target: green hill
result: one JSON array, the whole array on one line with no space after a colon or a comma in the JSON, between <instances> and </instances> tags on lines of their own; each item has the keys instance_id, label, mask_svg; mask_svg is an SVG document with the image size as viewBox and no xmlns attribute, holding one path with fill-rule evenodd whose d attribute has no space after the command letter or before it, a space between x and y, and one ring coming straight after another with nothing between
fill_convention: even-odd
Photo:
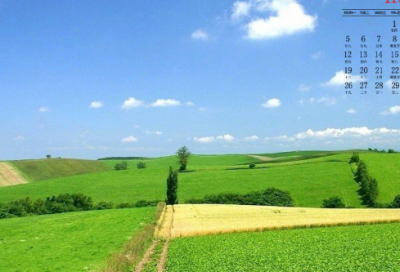
<instances>
[{"instance_id":1,"label":"green hill","mask_svg":"<svg viewBox=\"0 0 400 272\"><path fill-rule=\"evenodd\" d=\"M55 158L51 159L29 160L10 161L28 180L32 181L36 181L59 178L99 172L110 170L110 167L99 161L88 160L68 159L62 159Z\"/></svg>"},{"instance_id":2,"label":"green hill","mask_svg":"<svg viewBox=\"0 0 400 272\"><path fill-rule=\"evenodd\" d=\"M244 155L193 155L189 160L188 171L179 173L178 198L181 204L191 198L201 198L208 194L229 193L246 193L273 187L289 191L296 201L296 206L309 207L320 207L323 200L332 196L340 196L349 206L362 207L361 202L357 193L358 185L353 179L351 168L348 162L352 152L348 151L335 154L328 153L324 156L313 158L295 160L291 161L272 162L264 161ZM40 181L33 183L0 188L0 202L5 202L27 196L33 199L66 193L82 193L92 197L95 202L102 201L111 201L115 204L126 202L135 202L139 200L164 200L169 166L178 167L177 159L173 156L142 160L128 160L129 169L122 171L107 171ZM400 194L400 154L361 152L360 157L367 162L369 173L377 179L380 192L379 202L391 202L396 195ZM116 160L98 161L111 168L120 161ZM137 169L136 164L140 161L146 162L147 169ZM249 163L257 163L256 169L249 169Z\"/></svg>"}]
</instances>

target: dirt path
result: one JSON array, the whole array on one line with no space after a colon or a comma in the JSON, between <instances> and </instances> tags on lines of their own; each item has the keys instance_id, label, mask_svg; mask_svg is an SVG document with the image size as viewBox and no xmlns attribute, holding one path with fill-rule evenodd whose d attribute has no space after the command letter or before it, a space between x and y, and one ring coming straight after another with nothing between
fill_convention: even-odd
<instances>
[{"instance_id":1,"label":"dirt path","mask_svg":"<svg viewBox=\"0 0 400 272\"><path fill-rule=\"evenodd\" d=\"M145 254L143 258L139 263L136 268L134 272L141 272L143 269L145 265L150 259L151 255L152 255L155 248L158 243L158 240L154 240L152 244L149 248Z\"/></svg>"},{"instance_id":2,"label":"dirt path","mask_svg":"<svg viewBox=\"0 0 400 272\"><path fill-rule=\"evenodd\" d=\"M9 163L5 162L0 162L0 187L4 186L8 186L20 184L27 183L26 179Z\"/></svg>"},{"instance_id":3,"label":"dirt path","mask_svg":"<svg viewBox=\"0 0 400 272\"><path fill-rule=\"evenodd\" d=\"M168 227L168 233L167 238L164 245L160 260L157 267L158 272L163 272L165 269L166 262L167 258L167 254L169 243L171 238L171 234L174 223L175 208L176 207L172 206L172 215L169 221L167 224L169 223Z\"/></svg>"},{"instance_id":4,"label":"dirt path","mask_svg":"<svg viewBox=\"0 0 400 272\"><path fill-rule=\"evenodd\" d=\"M275 159L273 158L263 156L255 155L247 155L247 156L263 161L271 161Z\"/></svg>"}]
</instances>

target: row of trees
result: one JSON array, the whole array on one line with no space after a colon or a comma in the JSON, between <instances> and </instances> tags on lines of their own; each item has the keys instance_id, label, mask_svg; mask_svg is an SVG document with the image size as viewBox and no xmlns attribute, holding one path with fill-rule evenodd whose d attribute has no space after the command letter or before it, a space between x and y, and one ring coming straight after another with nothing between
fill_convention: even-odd
<instances>
[{"instance_id":1,"label":"row of trees","mask_svg":"<svg viewBox=\"0 0 400 272\"><path fill-rule=\"evenodd\" d=\"M371 149L373 148L368 148L368 151L376 152L381 153L396 153L398 152L393 149L389 149L386 151L385 149L379 150L377 148Z\"/></svg>"}]
</instances>

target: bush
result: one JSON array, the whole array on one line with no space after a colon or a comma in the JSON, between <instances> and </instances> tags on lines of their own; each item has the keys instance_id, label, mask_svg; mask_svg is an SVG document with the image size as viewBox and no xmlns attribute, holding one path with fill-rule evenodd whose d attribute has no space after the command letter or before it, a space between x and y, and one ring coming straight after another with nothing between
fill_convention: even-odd
<instances>
[{"instance_id":1,"label":"bush","mask_svg":"<svg viewBox=\"0 0 400 272\"><path fill-rule=\"evenodd\" d=\"M323 201L322 208L344 208L345 206L345 204L343 203L341 198L337 196L333 196L335 197L331 197L327 199L324 199Z\"/></svg>"},{"instance_id":2,"label":"bush","mask_svg":"<svg viewBox=\"0 0 400 272\"><path fill-rule=\"evenodd\" d=\"M350 159L349 163L358 163L360 160L359 153L357 152L353 152L353 154Z\"/></svg>"},{"instance_id":3,"label":"bush","mask_svg":"<svg viewBox=\"0 0 400 272\"><path fill-rule=\"evenodd\" d=\"M253 163L249 165L250 170L251 169L253 169L257 166Z\"/></svg>"},{"instance_id":4,"label":"bush","mask_svg":"<svg viewBox=\"0 0 400 272\"><path fill-rule=\"evenodd\" d=\"M98 203L93 207L93 209L98 210L112 209L113 207L113 203L111 202L102 201Z\"/></svg>"},{"instance_id":5,"label":"bush","mask_svg":"<svg viewBox=\"0 0 400 272\"><path fill-rule=\"evenodd\" d=\"M197 204L225 204L248 205L276 206L283 206L290 207L294 206L294 201L288 192L284 191L274 188L269 188L263 191L253 192L246 194L225 193L221 193L217 195L207 195L202 199L190 199L186 201L186 203Z\"/></svg>"},{"instance_id":6,"label":"bush","mask_svg":"<svg viewBox=\"0 0 400 272\"><path fill-rule=\"evenodd\" d=\"M137 164L137 168L140 169L145 169L146 167L146 163L142 162L140 162Z\"/></svg>"},{"instance_id":7,"label":"bush","mask_svg":"<svg viewBox=\"0 0 400 272\"><path fill-rule=\"evenodd\" d=\"M117 208L120 209L129 208L133 208L135 206L134 203L121 203L117 205Z\"/></svg>"},{"instance_id":8,"label":"bush","mask_svg":"<svg viewBox=\"0 0 400 272\"><path fill-rule=\"evenodd\" d=\"M128 168L128 163L125 161L124 161L120 163L117 163L114 167L115 170L127 170Z\"/></svg>"},{"instance_id":9,"label":"bush","mask_svg":"<svg viewBox=\"0 0 400 272\"><path fill-rule=\"evenodd\" d=\"M135 205L136 208L143 207L152 207L157 206L157 205L160 201L156 200L158 201L150 201L144 200L140 200L136 202Z\"/></svg>"},{"instance_id":10,"label":"bush","mask_svg":"<svg viewBox=\"0 0 400 272\"><path fill-rule=\"evenodd\" d=\"M397 195L391 204L391 207L394 208L400 208L400 195Z\"/></svg>"}]
</instances>

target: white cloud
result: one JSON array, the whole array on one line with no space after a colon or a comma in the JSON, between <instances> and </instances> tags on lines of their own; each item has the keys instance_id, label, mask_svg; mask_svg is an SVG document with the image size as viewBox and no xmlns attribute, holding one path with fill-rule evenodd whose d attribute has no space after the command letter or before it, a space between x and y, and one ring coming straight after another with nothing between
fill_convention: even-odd
<instances>
[{"instance_id":1,"label":"white cloud","mask_svg":"<svg viewBox=\"0 0 400 272\"><path fill-rule=\"evenodd\" d=\"M281 105L281 101L279 100L280 99L275 98L271 99L267 101L263 104L260 106L267 108L275 108L280 106Z\"/></svg>"},{"instance_id":2,"label":"white cloud","mask_svg":"<svg viewBox=\"0 0 400 272\"><path fill-rule=\"evenodd\" d=\"M156 102L152 103L151 106L154 107L160 107L173 106L177 106L182 104L178 101L173 99L157 99Z\"/></svg>"},{"instance_id":3,"label":"white cloud","mask_svg":"<svg viewBox=\"0 0 400 272\"><path fill-rule=\"evenodd\" d=\"M388 111L381 112L382 115L387 115L392 114L392 115L400 113L400 106L396 105L397 106L390 107Z\"/></svg>"},{"instance_id":4,"label":"white cloud","mask_svg":"<svg viewBox=\"0 0 400 272\"><path fill-rule=\"evenodd\" d=\"M126 99L122 105L121 107L122 109L126 109L138 107L143 106L144 102L140 100L135 99L134 97L129 97L131 98Z\"/></svg>"},{"instance_id":5,"label":"white cloud","mask_svg":"<svg viewBox=\"0 0 400 272\"><path fill-rule=\"evenodd\" d=\"M378 135L399 134L400 136L400 130L383 128L370 129L366 127L352 127L350 128L339 129L333 128L327 128L326 130L316 131L309 129L305 132L297 133L294 137L297 139L305 139L314 138L319 139L330 138L353 137L357 137L374 136Z\"/></svg>"},{"instance_id":6,"label":"white cloud","mask_svg":"<svg viewBox=\"0 0 400 272\"><path fill-rule=\"evenodd\" d=\"M92 103L91 101L90 108L100 108L104 106L104 103L100 101L93 101Z\"/></svg>"},{"instance_id":7,"label":"white cloud","mask_svg":"<svg viewBox=\"0 0 400 272\"><path fill-rule=\"evenodd\" d=\"M139 140L135 137L133 136L129 136L127 137L122 139L121 142L126 143L131 143L136 142Z\"/></svg>"},{"instance_id":8,"label":"white cloud","mask_svg":"<svg viewBox=\"0 0 400 272\"><path fill-rule=\"evenodd\" d=\"M195 40L200 40L204 41L208 40L209 37L207 32L205 30L201 29L198 29L191 34L191 38Z\"/></svg>"},{"instance_id":9,"label":"white cloud","mask_svg":"<svg viewBox=\"0 0 400 272\"><path fill-rule=\"evenodd\" d=\"M162 135L162 132L160 131L156 131L155 134L158 135Z\"/></svg>"},{"instance_id":10,"label":"white cloud","mask_svg":"<svg viewBox=\"0 0 400 272\"><path fill-rule=\"evenodd\" d=\"M354 109L350 109L346 111L348 112L346 113L353 114L357 113L358 112Z\"/></svg>"},{"instance_id":11,"label":"white cloud","mask_svg":"<svg viewBox=\"0 0 400 272\"><path fill-rule=\"evenodd\" d=\"M189 101L188 100L185 104L188 106L194 106L195 104L193 102Z\"/></svg>"},{"instance_id":12,"label":"white cloud","mask_svg":"<svg viewBox=\"0 0 400 272\"><path fill-rule=\"evenodd\" d=\"M46 107L40 107L38 110L38 111L43 113L46 112L50 112L50 108Z\"/></svg>"},{"instance_id":13,"label":"white cloud","mask_svg":"<svg viewBox=\"0 0 400 272\"><path fill-rule=\"evenodd\" d=\"M162 135L162 132L160 131L154 131L154 132L147 130L145 130L144 133L146 134L150 134L159 135L157 136Z\"/></svg>"},{"instance_id":14,"label":"white cloud","mask_svg":"<svg viewBox=\"0 0 400 272\"><path fill-rule=\"evenodd\" d=\"M318 59L324 55L324 52L323 51L319 51L311 55L311 58L314 59Z\"/></svg>"},{"instance_id":15,"label":"white cloud","mask_svg":"<svg viewBox=\"0 0 400 272\"><path fill-rule=\"evenodd\" d=\"M203 143L211 143L215 141L215 138L210 136L208 137L194 137L194 141L196 142Z\"/></svg>"},{"instance_id":16,"label":"white cloud","mask_svg":"<svg viewBox=\"0 0 400 272\"><path fill-rule=\"evenodd\" d=\"M311 89L311 87L304 84L301 84L298 88L298 90L304 92L312 90Z\"/></svg>"},{"instance_id":17,"label":"white cloud","mask_svg":"<svg viewBox=\"0 0 400 272\"><path fill-rule=\"evenodd\" d=\"M251 20L245 27L247 31L247 38L252 39L265 39L274 38L285 35L290 35L302 31L313 31L316 24L317 16L311 16L306 13L303 6L299 4L296 0L251 0L245 3L251 4L255 9L261 12L271 12L277 15L266 18L256 18Z\"/></svg>"},{"instance_id":18,"label":"white cloud","mask_svg":"<svg viewBox=\"0 0 400 272\"><path fill-rule=\"evenodd\" d=\"M250 11L250 10L252 6L251 2L239 1L237 1L233 4L231 18L232 20L236 20L240 19L249 15Z\"/></svg>"},{"instance_id":19,"label":"white cloud","mask_svg":"<svg viewBox=\"0 0 400 272\"><path fill-rule=\"evenodd\" d=\"M25 140L25 137L21 135L19 135L15 137L14 140L17 141L21 141Z\"/></svg>"},{"instance_id":20,"label":"white cloud","mask_svg":"<svg viewBox=\"0 0 400 272\"><path fill-rule=\"evenodd\" d=\"M222 140L229 141L229 142L234 140L234 137L233 136L229 134L224 134L226 135L217 136L216 138L220 140Z\"/></svg>"},{"instance_id":21,"label":"white cloud","mask_svg":"<svg viewBox=\"0 0 400 272\"><path fill-rule=\"evenodd\" d=\"M255 141L259 140L259 137L255 135L251 136L244 137L245 142L246 141Z\"/></svg>"},{"instance_id":22,"label":"white cloud","mask_svg":"<svg viewBox=\"0 0 400 272\"><path fill-rule=\"evenodd\" d=\"M215 137L211 136L203 137L195 137L192 139L196 142L203 143L211 143L217 141L233 142L235 138L232 135L228 134L224 134L226 135L222 135Z\"/></svg>"},{"instance_id":23,"label":"white cloud","mask_svg":"<svg viewBox=\"0 0 400 272\"><path fill-rule=\"evenodd\" d=\"M357 75L351 75L351 78L346 78L346 77L350 76L344 73L346 72L343 71L338 71L329 81L323 84L323 85L328 86L344 86L345 84L345 82L352 82L353 84L363 80L368 80L365 78L361 78L361 76Z\"/></svg>"}]
</instances>

